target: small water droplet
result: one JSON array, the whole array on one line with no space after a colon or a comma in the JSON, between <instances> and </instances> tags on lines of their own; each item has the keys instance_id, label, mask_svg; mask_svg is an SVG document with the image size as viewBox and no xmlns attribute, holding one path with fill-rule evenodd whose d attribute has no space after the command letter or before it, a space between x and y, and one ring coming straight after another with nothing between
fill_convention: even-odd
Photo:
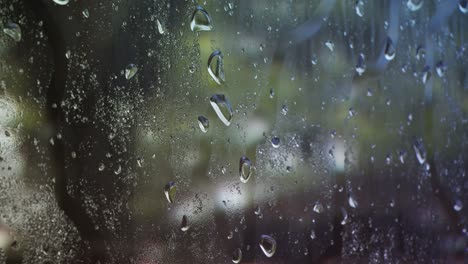
<instances>
[{"instance_id":1,"label":"small water droplet","mask_svg":"<svg viewBox=\"0 0 468 264\"><path fill-rule=\"evenodd\" d=\"M260 215L261 211L261 209L259 205L257 205L254 211L255 216L256 215Z\"/></svg>"},{"instance_id":2,"label":"small water droplet","mask_svg":"<svg viewBox=\"0 0 468 264\"><path fill-rule=\"evenodd\" d=\"M405 163L406 152L402 150L400 151L399 152L399 159L402 165L403 164Z\"/></svg>"},{"instance_id":3,"label":"small water droplet","mask_svg":"<svg viewBox=\"0 0 468 264\"><path fill-rule=\"evenodd\" d=\"M181 223L180 229L184 232L188 231L190 227L188 223L188 219L186 215L183 215Z\"/></svg>"},{"instance_id":4,"label":"small water droplet","mask_svg":"<svg viewBox=\"0 0 468 264\"><path fill-rule=\"evenodd\" d=\"M9 23L3 28L3 32L9 36L15 41L17 42L21 41L22 33L21 34L21 29L19 25L15 23Z\"/></svg>"},{"instance_id":5,"label":"small water droplet","mask_svg":"<svg viewBox=\"0 0 468 264\"><path fill-rule=\"evenodd\" d=\"M161 34L161 35L165 33L164 27L163 27L161 23L157 18L156 23L157 21L157 26L159 34Z\"/></svg>"},{"instance_id":6,"label":"small water droplet","mask_svg":"<svg viewBox=\"0 0 468 264\"><path fill-rule=\"evenodd\" d=\"M103 171L105 168L105 167L104 163L100 162L102 163L99 163L98 168L99 171Z\"/></svg>"},{"instance_id":7,"label":"small water droplet","mask_svg":"<svg viewBox=\"0 0 468 264\"><path fill-rule=\"evenodd\" d=\"M422 139L416 139L413 144L413 148L415 152L416 157L419 163L419 164L423 165L425 163L426 159L426 154L425 149L423 144Z\"/></svg>"},{"instance_id":8,"label":"small water droplet","mask_svg":"<svg viewBox=\"0 0 468 264\"><path fill-rule=\"evenodd\" d=\"M417 49L416 50L416 59L419 60L425 58L425 54L426 54L425 48L421 45L418 45Z\"/></svg>"},{"instance_id":9,"label":"small water droplet","mask_svg":"<svg viewBox=\"0 0 468 264\"><path fill-rule=\"evenodd\" d=\"M326 41L325 44L332 53L334 50L334 46L335 46L333 42L329 40L330 41Z\"/></svg>"},{"instance_id":10,"label":"small water droplet","mask_svg":"<svg viewBox=\"0 0 468 264\"><path fill-rule=\"evenodd\" d=\"M224 68L223 63L223 56L220 50L215 50L210 56L208 60L208 64L207 65L209 74L217 84L221 85L221 83L225 82Z\"/></svg>"},{"instance_id":11,"label":"small water droplet","mask_svg":"<svg viewBox=\"0 0 468 264\"><path fill-rule=\"evenodd\" d=\"M242 252L240 248L238 248L234 250L232 258L232 262L238 264L236 263L240 263L242 259Z\"/></svg>"},{"instance_id":12,"label":"small water droplet","mask_svg":"<svg viewBox=\"0 0 468 264\"><path fill-rule=\"evenodd\" d=\"M242 156L240 159L239 165L239 169L240 179L242 183L247 183L251 176L253 171L253 168L252 163L248 157Z\"/></svg>"},{"instance_id":13,"label":"small water droplet","mask_svg":"<svg viewBox=\"0 0 468 264\"><path fill-rule=\"evenodd\" d=\"M196 7L192 15L190 26L190 27L193 32L204 31L211 31L213 27L212 24L212 20L209 14L204 8L200 6L196 6Z\"/></svg>"},{"instance_id":14,"label":"small water droplet","mask_svg":"<svg viewBox=\"0 0 468 264\"><path fill-rule=\"evenodd\" d=\"M212 107L221 121L227 126L231 125L231 121L233 114L233 110L230 103L229 102L225 96L226 95L220 94L215 94L210 97L210 103Z\"/></svg>"},{"instance_id":15,"label":"small water droplet","mask_svg":"<svg viewBox=\"0 0 468 264\"><path fill-rule=\"evenodd\" d=\"M69 2L69 0L53 0L53 2L59 5L67 5Z\"/></svg>"},{"instance_id":16,"label":"small water droplet","mask_svg":"<svg viewBox=\"0 0 468 264\"><path fill-rule=\"evenodd\" d=\"M270 258L271 257L275 254L276 250L276 241L271 236L265 235L261 235L259 245L262 251L265 255L265 256Z\"/></svg>"},{"instance_id":17,"label":"small water droplet","mask_svg":"<svg viewBox=\"0 0 468 264\"><path fill-rule=\"evenodd\" d=\"M458 4L459 9L462 13L467 14L468 12L468 1L466 0L459 0L459 6Z\"/></svg>"},{"instance_id":18,"label":"small water droplet","mask_svg":"<svg viewBox=\"0 0 468 264\"><path fill-rule=\"evenodd\" d=\"M458 212L462 210L463 206L462 202L459 200L457 200L454 205L454 207L453 205L454 210Z\"/></svg>"},{"instance_id":19,"label":"small water droplet","mask_svg":"<svg viewBox=\"0 0 468 264\"><path fill-rule=\"evenodd\" d=\"M389 61L394 59L396 54L396 52L392 39L389 37L387 37L387 40L384 51L386 60L388 60Z\"/></svg>"},{"instance_id":20,"label":"small water droplet","mask_svg":"<svg viewBox=\"0 0 468 264\"><path fill-rule=\"evenodd\" d=\"M349 117L354 117L356 114L356 110L355 109L351 107L351 109L350 107L348 111Z\"/></svg>"},{"instance_id":21,"label":"small water droplet","mask_svg":"<svg viewBox=\"0 0 468 264\"><path fill-rule=\"evenodd\" d=\"M372 91L373 90L369 89L367 90L367 94L365 94L369 97L372 97L373 95Z\"/></svg>"},{"instance_id":22,"label":"small water droplet","mask_svg":"<svg viewBox=\"0 0 468 264\"><path fill-rule=\"evenodd\" d=\"M357 0L355 5L355 9L356 13L359 17L363 17L364 3L362 0Z\"/></svg>"},{"instance_id":23,"label":"small water droplet","mask_svg":"<svg viewBox=\"0 0 468 264\"><path fill-rule=\"evenodd\" d=\"M72 58L71 57L71 51L69 50L67 50L65 54L65 57L68 59Z\"/></svg>"},{"instance_id":24,"label":"small water droplet","mask_svg":"<svg viewBox=\"0 0 468 264\"><path fill-rule=\"evenodd\" d=\"M199 126L202 131L202 132L206 133L208 131L209 125L209 120L205 117L201 115L199 116L198 117L198 122Z\"/></svg>"},{"instance_id":25,"label":"small water droplet","mask_svg":"<svg viewBox=\"0 0 468 264\"><path fill-rule=\"evenodd\" d=\"M177 188L176 187L175 182L171 181L170 181L165 185L164 192L164 193L168 202L171 203L173 203L174 202Z\"/></svg>"},{"instance_id":26,"label":"small water droplet","mask_svg":"<svg viewBox=\"0 0 468 264\"><path fill-rule=\"evenodd\" d=\"M426 65L423 69L422 81L424 85L425 83L426 85L426 83L431 77L431 75L430 66Z\"/></svg>"},{"instance_id":27,"label":"small water droplet","mask_svg":"<svg viewBox=\"0 0 468 264\"><path fill-rule=\"evenodd\" d=\"M322 204L318 201L314 204L313 209L313 211L319 214L322 213L324 208Z\"/></svg>"},{"instance_id":28,"label":"small water droplet","mask_svg":"<svg viewBox=\"0 0 468 264\"><path fill-rule=\"evenodd\" d=\"M130 79L137 73L138 69L136 65L134 64L129 64L125 69L125 77L128 81Z\"/></svg>"},{"instance_id":29,"label":"small water droplet","mask_svg":"<svg viewBox=\"0 0 468 264\"><path fill-rule=\"evenodd\" d=\"M358 203L352 195L349 195L348 198L348 202L349 206L353 208L357 208L358 207Z\"/></svg>"},{"instance_id":30,"label":"small water droplet","mask_svg":"<svg viewBox=\"0 0 468 264\"><path fill-rule=\"evenodd\" d=\"M271 143L274 148L278 148L280 145L280 138L275 136L273 138L272 136Z\"/></svg>"},{"instance_id":31,"label":"small water droplet","mask_svg":"<svg viewBox=\"0 0 468 264\"><path fill-rule=\"evenodd\" d=\"M415 11L419 10L423 5L424 1L422 0L408 0L407 2L407 6L409 10L414 12Z\"/></svg>"},{"instance_id":32,"label":"small water droplet","mask_svg":"<svg viewBox=\"0 0 468 264\"><path fill-rule=\"evenodd\" d=\"M82 12L83 17L85 18L89 18L90 14L88 9L86 7Z\"/></svg>"},{"instance_id":33,"label":"small water droplet","mask_svg":"<svg viewBox=\"0 0 468 264\"><path fill-rule=\"evenodd\" d=\"M361 52L358 58L358 61L356 65L356 71L360 77L366 70L365 59L364 53L363 55Z\"/></svg>"}]
</instances>

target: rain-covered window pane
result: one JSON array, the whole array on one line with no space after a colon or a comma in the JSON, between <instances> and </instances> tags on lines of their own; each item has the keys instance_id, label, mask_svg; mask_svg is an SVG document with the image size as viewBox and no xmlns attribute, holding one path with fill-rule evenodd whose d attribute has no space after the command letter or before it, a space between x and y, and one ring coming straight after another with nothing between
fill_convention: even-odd
<instances>
[{"instance_id":1,"label":"rain-covered window pane","mask_svg":"<svg viewBox=\"0 0 468 264\"><path fill-rule=\"evenodd\" d=\"M468 259L468 6L467 0L341 0L219 0L110 0L106 1L56 0L0 0L0 263L466 263Z\"/></svg>"}]
</instances>

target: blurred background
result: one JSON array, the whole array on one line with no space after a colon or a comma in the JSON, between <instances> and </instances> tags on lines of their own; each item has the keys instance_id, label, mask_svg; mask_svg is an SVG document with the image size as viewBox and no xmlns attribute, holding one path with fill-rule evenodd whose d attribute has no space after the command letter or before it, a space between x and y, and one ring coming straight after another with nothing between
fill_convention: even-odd
<instances>
[{"instance_id":1,"label":"blurred background","mask_svg":"<svg viewBox=\"0 0 468 264\"><path fill-rule=\"evenodd\" d=\"M466 263L468 259L468 30L467 0L400 0L388 1L352 0L258 0L254 1L124 0L0 0L0 211L0 263Z\"/></svg>"}]
</instances>

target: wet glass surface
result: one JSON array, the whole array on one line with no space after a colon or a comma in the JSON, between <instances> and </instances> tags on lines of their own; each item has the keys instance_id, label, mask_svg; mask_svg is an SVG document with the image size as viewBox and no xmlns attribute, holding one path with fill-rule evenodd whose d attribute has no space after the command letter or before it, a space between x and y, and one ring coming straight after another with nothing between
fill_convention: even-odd
<instances>
[{"instance_id":1,"label":"wet glass surface","mask_svg":"<svg viewBox=\"0 0 468 264\"><path fill-rule=\"evenodd\" d=\"M468 259L468 182L467 178L468 146L468 9L466 0L338 1L284 1L274 0L240 1L117 0L101 1L37 0L0 0L0 263L465 263Z\"/></svg>"}]
</instances>

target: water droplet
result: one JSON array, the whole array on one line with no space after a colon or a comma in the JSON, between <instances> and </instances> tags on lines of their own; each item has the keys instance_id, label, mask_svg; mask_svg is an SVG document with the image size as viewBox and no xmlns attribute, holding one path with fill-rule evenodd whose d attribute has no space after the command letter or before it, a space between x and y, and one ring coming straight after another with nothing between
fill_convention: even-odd
<instances>
[{"instance_id":1,"label":"water droplet","mask_svg":"<svg viewBox=\"0 0 468 264\"><path fill-rule=\"evenodd\" d=\"M424 1L422 0L408 0L407 2L407 6L409 10L414 12L415 11L419 10L423 5Z\"/></svg>"},{"instance_id":2,"label":"water droplet","mask_svg":"<svg viewBox=\"0 0 468 264\"><path fill-rule=\"evenodd\" d=\"M358 203L352 195L349 195L348 198L348 202L349 206L353 208L357 208L358 207Z\"/></svg>"},{"instance_id":3,"label":"water droplet","mask_svg":"<svg viewBox=\"0 0 468 264\"><path fill-rule=\"evenodd\" d=\"M417 140L415 140L413 144L413 148L415 152L416 157L418 161L421 165L425 163L426 159L426 154L425 149L423 143L421 139Z\"/></svg>"},{"instance_id":4,"label":"water droplet","mask_svg":"<svg viewBox=\"0 0 468 264\"><path fill-rule=\"evenodd\" d=\"M12 38L14 41L19 42L21 39L22 34L21 33L21 29L19 25L15 23L9 23L3 28L3 32Z\"/></svg>"},{"instance_id":5,"label":"water droplet","mask_svg":"<svg viewBox=\"0 0 468 264\"><path fill-rule=\"evenodd\" d=\"M418 46L416 50L416 59L419 60L424 58L426 53L425 49L422 45L418 45Z\"/></svg>"},{"instance_id":6,"label":"water droplet","mask_svg":"<svg viewBox=\"0 0 468 264\"><path fill-rule=\"evenodd\" d=\"M333 42L331 41L326 41L325 44L332 53L334 50L334 46L335 46Z\"/></svg>"},{"instance_id":7,"label":"water droplet","mask_svg":"<svg viewBox=\"0 0 468 264\"><path fill-rule=\"evenodd\" d=\"M239 169L240 179L242 183L247 183L251 176L253 171L253 168L252 163L249 158L243 156L240 158Z\"/></svg>"},{"instance_id":8,"label":"water droplet","mask_svg":"<svg viewBox=\"0 0 468 264\"><path fill-rule=\"evenodd\" d=\"M427 84L425 83L430 79L431 75L430 66L426 65L423 69L423 71L422 80L423 84Z\"/></svg>"},{"instance_id":9,"label":"water droplet","mask_svg":"<svg viewBox=\"0 0 468 264\"><path fill-rule=\"evenodd\" d=\"M190 26L191 30L195 32L202 31L211 31L213 27L212 24L212 20L210 16L206 10L202 7L201 6L197 6L194 11L192 15Z\"/></svg>"},{"instance_id":10,"label":"water droplet","mask_svg":"<svg viewBox=\"0 0 468 264\"><path fill-rule=\"evenodd\" d=\"M271 143L274 148L278 148L280 145L280 138L275 136L273 138L272 136Z\"/></svg>"},{"instance_id":11,"label":"water droplet","mask_svg":"<svg viewBox=\"0 0 468 264\"><path fill-rule=\"evenodd\" d=\"M276 240L271 237L267 235L261 235L259 245L265 256L270 258L271 257L275 254L276 250Z\"/></svg>"},{"instance_id":12,"label":"water droplet","mask_svg":"<svg viewBox=\"0 0 468 264\"><path fill-rule=\"evenodd\" d=\"M288 113L288 109L287 105L283 105L281 111L283 115L286 115Z\"/></svg>"},{"instance_id":13,"label":"water droplet","mask_svg":"<svg viewBox=\"0 0 468 264\"><path fill-rule=\"evenodd\" d=\"M387 37L387 41L385 47L384 54L385 52L385 58L389 61L394 59L396 54L396 51L394 46L393 43L392 39L389 37Z\"/></svg>"},{"instance_id":14,"label":"water droplet","mask_svg":"<svg viewBox=\"0 0 468 264\"><path fill-rule=\"evenodd\" d=\"M318 201L314 204L313 209L313 211L319 214L322 213L324 208L322 204Z\"/></svg>"},{"instance_id":15,"label":"water droplet","mask_svg":"<svg viewBox=\"0 0 468 264\"><path fill-rule=\"evenodd\" d=\"M240 248L238 248L234 250L232 258L232 262L235 263L240 263L242 259L242 252Z\"/></svg>"},{"instance_id":16,"label":"water droplet","mask_svg":"<svg viewBox=\"0 0 468 264\"><path fill-rule=\"evenodd\" d=\"M367 90L367 94L365 94L369 97L372 97L373 95L372 91L373 90L369 89Z\"/></svg>"},{"instance_id":17,"label":"water droplet","mask_svg":"<svg viewBox=\"0 0 468 264\"><path fill-rule=\"evenodd\" d=\"M362 0L357 0L355 5L355 9L356 13L359 17L363 17L364 3Z\"/></svg>"},{"instance_id":18,"label":"water droplet","mask_svg":"<svg viewBox=\"0 0 468 264\"><path fill-rule=\"evenodd\" d=\"M348 220L348 216L347 212L345 208L341 207L341 211L343 218L341 222L341 225L346 225L346 224Z\"/></svg>"},{"instance_id":19,"label":"water droplet","mask_svg":"<svg viewBox=\"0 0 468 264\"><path fill-rule=\"evenodd\" d=\"M65 57L68 59L70 59L71 55L71 51L69 50L67 50L65 54Z\"/></svg>"},{"instance_id":20,"label":"water droplet","mask_svg":"<svg viewBox=\"0 0 468 264\"><path fill-rule=\"evenodd\" d=\"M69 0L53 0L53 2L59 5L67 5L69 2Z\"/></svg>"},{"instance_id":21,"label":"water droplet","mask_svg":"<svg viewBox=\"0 0 468 264\"><path fill-rule=\"evenodd\" d=\"M89 18L89 16L90 14L88 9L86 7L82 12L83 17L85 18Z\"/></svg>"},{"instance_id":22,"label":"water droplet","mask_svg":"<svg viewBox=\"0 0 468 264\"><path fill-rule=\"evenodd\" d=\"M233 111L231 105L224 95L222 94L215 94L210 97L210 103L212 107L221 121L227 126L231 125L231 120L233 115Z\"/></svg>"},{"instance_id":23,"label":"water droplet","mask_svg":"<svg viewBox=\"0 0 468 264\"><path fill-rule=\"evenodd\" d=\"M171 203L173 203L175 199L176 191L177 189L175 184L173 181L169 181L165 186L164 191L164 193L168 202Z\"/></svg>"},{"instance_id":24,"label":"water droplet","mask_svg":"<svg viewBox=\"0 0 468 264\"><path fill-rule=\"evenodd\" d=\"M99 163L98 168L99 171L103 171L105 168L105 167L104 163L100 162L102 163Z\"/></svg>"},{"instance_id":25,"label":"water droplet","mask_svg":"<svg viewBox=\"0 0 468 264\"><path fill-rule=\"evenodd\" d=\"M122 169L121 165L120 164L116 166L118 167L114 170L114 174L116 175L119 175L121 173Z\"/></svg>"},{"instance_id":26,"label":"water droplet","mask_svg":"<svg viewBox=\"0 0 468 264\"><path fill-rule=\"evenodd\" d=\"M188 224L188 219L186 215L183 215L181 223L180 229L184 232L188 231L190 227Z\"/></svg>"},{"instance_id":27,"label":"water droplet","mask_svg":"<svg viewBox=\"0 0 468 264\"><path fill-rule=\"evenodd\" d=\"M455 211L461 211L463 207L463 205L461 201L459 200L457 200L454 205L453 207Z\"/></svg>"},{"instance_id":28,"label":"water droplet","mask_svg":"<svg viewBox=\"0 0 468 264\"><path fill-rule=\"evenodd\" d=\"M348 111L349 117L354 117L356 114L356 110L355 109L351 107L351 109L350 107Z\"/></svg>"},{"instance_id":29,"label":"water droplet","mask_svg":"<svg viewBox=\"0 0 468 264\"><path fill-rule=\"evenodd\" d=\"M399 159L402 165L403 164L405 163L406 152L402 150L400 151L399 152Z\"/></svg>"},{"instance_id":30,"label":"water droplet","mask_svg":"<svg viewBox=\"0 0 468 264\"><path fill-rule=\"evenodd\" d=\"M223 63L223 56L220 50L215 50L210 56L208 60L208 71L210 76L212 77L214 81L220 85L221 83L225 82L224 68ZM215 60L216 62L212 61Z\"/></svg>"},{"instance_id":31,"label":"water droplet","mask_svg":"<svg viewBox=\"0 0 468 264\"><path fill-rule=\"evenodd\" d=\"M156 22L157 22L157 26L159 34L161 34L161 35L165 33L165 31L160 21L157 19Z\"/></svg>"},{"instance_id":32,"label":"water droplet","mask_svg":"<svg viewBox=\"0 0 468 264\"><path fill-rule=\"evenodd\" d=\"M356 71L360 77L366 70L365 59L365 58L364 54L361 53L358 58L358 61L356 65Z\"/></svg>"},{"instance_id":33,"label":"water droplet","mask_svg":"<svg viewBox=\"0 0 468 264\"><path fill-rule=\"evenodd\" d=\"M206 133L208 131L209 125L209 120L205 117L201 115L199 116L198 117L198 122L199 126L202 131L202 132Z\"/></svg>"},{"instance_id":34,"label":"water droplet","mask_svg":"<svg viewBox=\"0 0 468 264\"><path fill-rule=\"evenodd\" d=\"M129 64L125 69L125 77L128 81L130 79L137 73L138 69L136 65L134 64Z\"/></svg>"},{"instance_id":35,"label":"water droplet","mask_svg":"<svg viewBox=\"0 0 468 264\"><path fill-rule=\"evenodd\" d=\"M272 87L270 90L270 97L271 99L274 98L275 93Z\"/></svg>"},{"instance_id":36,"label":"water droplet","mask_svg":"<svg viewBox=\"0 0 468 264\"><path fill-rule=\"evenodd\" d=\"M254 211L255 216L256 215L260 215L261 211L261 209L259 205L257 205Z\"/></svg>"},{"instance_id":37,"label":"water droplet","mask_svg":"<svg viewBox=\"0 0 468 264\"><path fill-rule=\"evenodd\" d=\"M438 76L442 78L444 75L447 69L447 68L443 61L438 61L436 64L436 71Z\"/></svg>"},{"instance_id":38,"label":"water droplet","mask_svg":"<svg viewBox=\"0 0 468 264\"><path fill-rule=\"evenodd\" d=\"M313 241L316 237L316 234L314 230L311 230L310 235L310 237Z\"/></svg>"},{"instance_id":39,"label":"water droplet","mask_svg":"<svg viewBox=\"0 0 468 264\"><path fill-rule=\"evenodd\" d=\"M459 4L458 6L460 11L465 14L468 13L468 1L466 0L459 0Z\"/></svg>"}]
</instances>

